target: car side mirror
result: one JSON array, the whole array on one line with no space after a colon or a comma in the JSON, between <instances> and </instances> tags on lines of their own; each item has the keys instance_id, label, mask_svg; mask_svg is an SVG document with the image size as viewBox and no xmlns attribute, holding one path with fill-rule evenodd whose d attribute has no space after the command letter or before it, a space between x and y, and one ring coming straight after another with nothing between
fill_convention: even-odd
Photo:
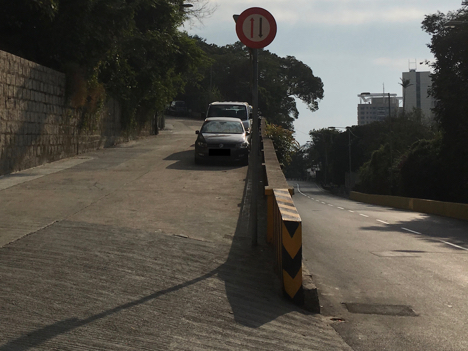
<instances>
[{"instance_id":1,"label":"car side mirror","mask_svg":"<svg viewBox=\"0 0 468 351\"><path fill-rule=\"evenodd\" d=\"M197 130L196 129L195 134L199 134L199 130Z\"/></svg>"}]
</instances>

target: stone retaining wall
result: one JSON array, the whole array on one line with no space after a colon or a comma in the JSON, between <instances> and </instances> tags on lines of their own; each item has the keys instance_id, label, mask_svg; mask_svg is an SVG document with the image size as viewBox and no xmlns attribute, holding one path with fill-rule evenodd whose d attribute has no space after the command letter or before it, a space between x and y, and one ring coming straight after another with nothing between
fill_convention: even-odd
<instances>
[{"instance_id":1,"label":"stone retaining wall","mask_svg":"<svg viewBox=\"0 0 468 351\"><path fill-rule=\"evenodd\" d=\"M110 146L123 141L120 122L121 114L119 104L113 100L109 100L96 118L96 127L91 131L83 131L78 127L80 112L72 109L66 105L65 96L65 75L61 73L5 52L0 51L0 176L17 171L103 147Z\"/></svg>"}]
</instances>

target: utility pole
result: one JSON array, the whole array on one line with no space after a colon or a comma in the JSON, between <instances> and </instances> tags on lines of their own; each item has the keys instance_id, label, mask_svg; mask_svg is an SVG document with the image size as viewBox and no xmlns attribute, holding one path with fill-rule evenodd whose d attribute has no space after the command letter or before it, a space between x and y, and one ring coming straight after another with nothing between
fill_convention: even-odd
<instances>
[{"instance_id":1,"label":"utility pole","mask_svg":"<svg viewBox=\"0 0 468 351\"><path fill-rule=\"evenodd\" d=\"M348 130L349 144L348 143L349 149L348 148L349 153L349 191L351 191L352 187L352 173L351 156L351 131L349 126L347 129Z\"/></svg>"}]
</instances>

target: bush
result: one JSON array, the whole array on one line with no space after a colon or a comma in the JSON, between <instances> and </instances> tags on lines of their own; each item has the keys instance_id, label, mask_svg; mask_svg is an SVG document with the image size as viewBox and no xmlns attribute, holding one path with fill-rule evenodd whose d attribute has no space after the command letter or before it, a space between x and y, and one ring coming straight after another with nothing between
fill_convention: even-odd
<instances>
[{"instance_id":1,"label":"bush","mask_svg":"<svg viewBox=\"0 0 468 351\"><path fill-rule=\"evenodd\" d=\"M399 166L400 170L400 191L403 196L409 197L430 199L437 200L444 200L444 193L443 189L445 185L443 181L443 168L440 156L441 146L440 138L432 140L421 140L413 144L410 150L403 158Z\"/></svg>"}]
</instances>

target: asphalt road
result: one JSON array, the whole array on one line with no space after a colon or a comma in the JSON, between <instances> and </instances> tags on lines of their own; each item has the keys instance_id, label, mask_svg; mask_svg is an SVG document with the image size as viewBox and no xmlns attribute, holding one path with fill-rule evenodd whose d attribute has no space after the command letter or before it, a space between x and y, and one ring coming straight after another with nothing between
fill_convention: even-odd
<instances>
[{"instance_id":1,"label":"asphalt road","mask_svg":"<svg viewBox=\"0 0 468 351\"><path fill-rule=\"evenodd\" d=\"M311 182L291 182L297 190L293 200L303 220L303 257L306 266L313 275L319 291L323 315L334 320L334 328L354 350L445 350L468 350L468 335L466 331L468 317L468 301L466 295L468 284L468 223L441 217L359 203L331 195Z\"/></svg>"}]
</instances>

